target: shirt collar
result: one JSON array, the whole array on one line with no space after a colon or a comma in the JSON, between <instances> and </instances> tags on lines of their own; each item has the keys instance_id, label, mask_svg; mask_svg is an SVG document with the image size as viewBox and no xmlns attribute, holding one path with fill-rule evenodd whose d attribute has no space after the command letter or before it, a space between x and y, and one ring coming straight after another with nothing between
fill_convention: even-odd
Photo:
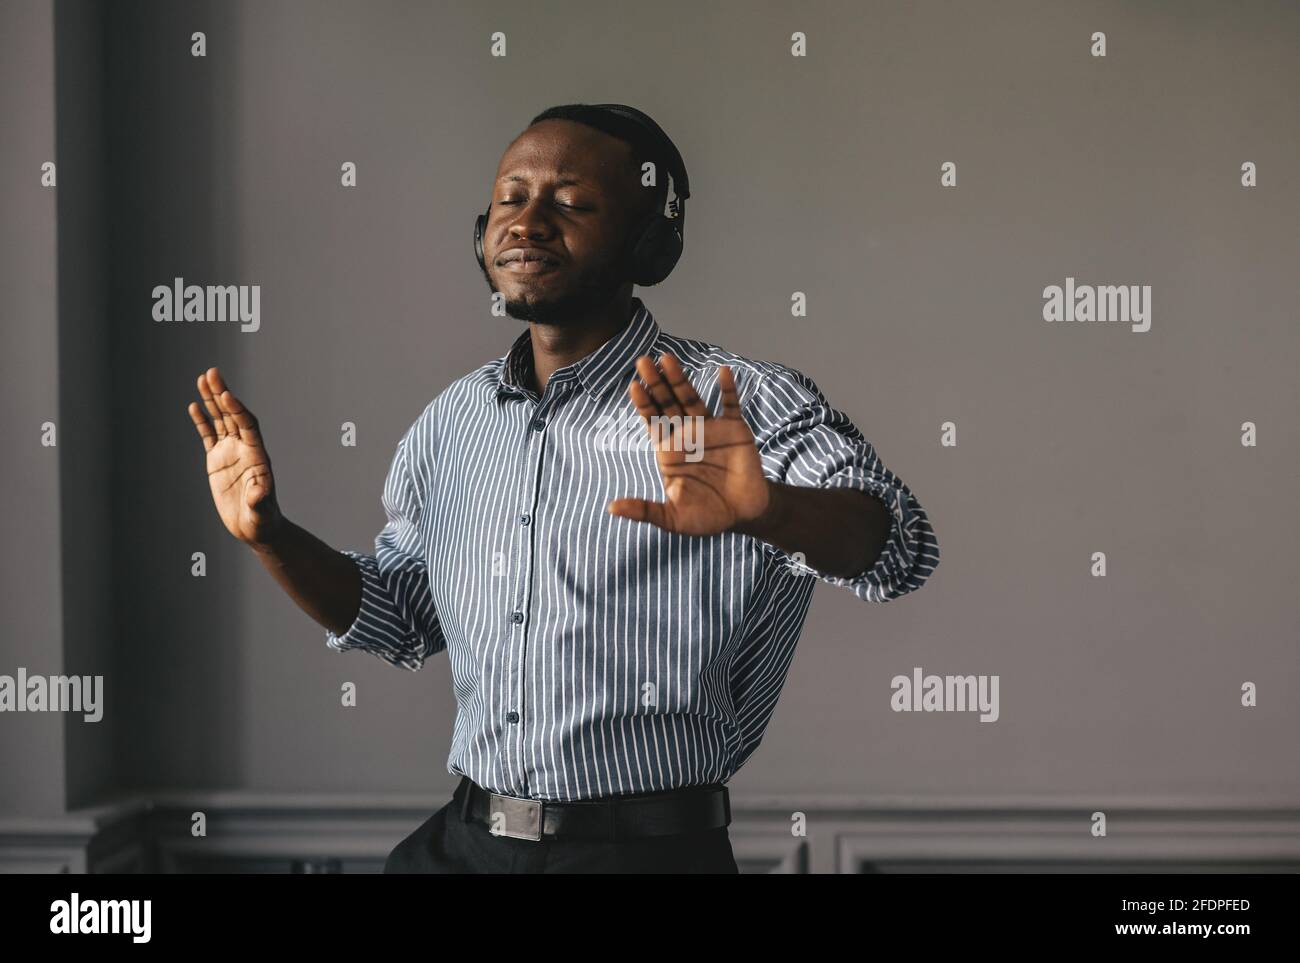
<instances>
[{"instance_id":1,"label":"shirt collar","mask_svg":"<svg viewBox=\"0 0 1300 963\"><path fill-rule=\"evenodd\" d=\"M556 370L549 379L557 384L575 378L593 399L599 399L614 383L630 381L637 357L647 353L659 336L660 329L652 314L639 298L633 296L631 316L628 323L600 347L580 360ZM498 376L497 395L522 392L532 368L531 329L527 329L518 336L503 361Z\"/></svg>"}]
</instances>

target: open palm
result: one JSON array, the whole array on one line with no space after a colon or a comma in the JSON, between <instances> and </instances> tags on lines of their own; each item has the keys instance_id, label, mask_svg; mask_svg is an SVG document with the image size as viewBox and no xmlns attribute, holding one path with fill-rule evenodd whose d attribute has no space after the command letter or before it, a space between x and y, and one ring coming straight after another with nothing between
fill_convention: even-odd
<instances>
[{"instance_id":1,"label":"open palm","mask_svg":"<svg viewBox=\"0 0 1300 963\"><path fill-rule=\"evenodd\" d=\"M197 385L204 407L192 402L187 409L205 447L207 471L213 498L221 520L231 534L247 544L255 546L269 542L282 518L275 496L275 487L269 457L264 446L256 418L227 388L216 367L198 376Z\"/></svg>"},{"instance_id":2,"label":"open palm","mask_svg":"<svg viewBox=\"0 0 1300 963\"><path fill-rule=\"evenodd\" d=\"M718 369L723 411L717 417L708 410L672 354L662 354L660 360L662 373L649 356L638 357L635 367L645 385L634 379L628 387L629 396L647 424L663 481L666 501L658 502L629 498L614 499L607 507L611 514L653 524L668 531L690 535L711 535L726 531L761 516L770 502L770 485L763 473L754 435L742 416L733 374L728 365Z\"/></svg>"}]
</instances>

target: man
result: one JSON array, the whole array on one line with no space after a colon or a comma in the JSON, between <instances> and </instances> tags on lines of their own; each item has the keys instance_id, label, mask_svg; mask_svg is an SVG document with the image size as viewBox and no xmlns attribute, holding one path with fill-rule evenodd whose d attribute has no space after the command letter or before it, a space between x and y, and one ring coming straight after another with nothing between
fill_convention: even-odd
<instances>
[{"instance_id":1,"label":"man","mask_svg":"<svg viewBox=\"0 0 1300 963\"><path fill-rule=\"evenodd\" d=\"M426 407L400 440L382 495L388 519L371 554L335 550L283 517L257 420L211 368L197 379L204 407L188 408L204 444L211 487L220 517L305 612L325 627L331 648L360 649L412 670L447 649L458 708L447 769L462 779L452 800L391 852L386 872L734 872L726 783L756 749L774 708L818 579L848 588L865 601L887 601L919 588L939 562L938 544L923 508L848 419L799 371L664 333L632 287L661 280L680 254L686 171L674 146L648 116L620 105L570 105L545 111L508 147L499 165L490 207L476 227L476 251L490 288L510 316L530 323L506 355L455 381Z\"/></svg>"}]
</instances>

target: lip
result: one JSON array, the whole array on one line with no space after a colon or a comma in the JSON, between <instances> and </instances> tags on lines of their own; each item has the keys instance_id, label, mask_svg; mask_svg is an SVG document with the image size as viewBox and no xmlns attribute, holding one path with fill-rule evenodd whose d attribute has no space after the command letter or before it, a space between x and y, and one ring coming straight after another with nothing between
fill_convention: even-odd
<instances>
[{"instance_id":1,"label":"lip","mask_svg":"<svg viewBox=\"0 0 1300 963\"><path fill-rule=\"evenodd\" d=\"M501 268L509 273L536 274L548 273L559 268L558 262L551 260L533 260L517 259L502 264Z\"/></svg>"},{"instance_id":2,"label":"lip","mask_svg":"<svg viewBox=\"0 0 1300 963\"><path fill-rule=\"evenodd\" d=\"M517 273L537 274L549 272L561 266L559 259L545 249L531 246L521 246L506 250L498 259L498 265L505 270Z\"/></svg>"}]
</instances>

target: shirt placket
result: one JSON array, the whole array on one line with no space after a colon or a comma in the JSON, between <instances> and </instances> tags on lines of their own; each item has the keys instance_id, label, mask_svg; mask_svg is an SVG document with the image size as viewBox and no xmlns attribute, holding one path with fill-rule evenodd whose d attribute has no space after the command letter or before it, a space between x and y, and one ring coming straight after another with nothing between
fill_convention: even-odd
<instances>
[{"instance_id":1,"label":"shirt placket","mask_svg":"<svg viewBox=\"0 0 1300 963\"><path fill-rule=\"evenodd\" d=\"M536 513L541 502L542 474L547 445L549 423L555 412L557 398L564 386L551 379L539 402L531 392L526 399L530 414L524 421L523 446L523 463L514 516L515 540L515 578L511 588L513 608L509 617L509 670L506 698L506 723L509 729L507 774L516 795L527 795L535 774L528 769L526 758L531 730L529 724L527 653L536 593L533 584L537 548Z\"/></svg>"}]
</instances>

